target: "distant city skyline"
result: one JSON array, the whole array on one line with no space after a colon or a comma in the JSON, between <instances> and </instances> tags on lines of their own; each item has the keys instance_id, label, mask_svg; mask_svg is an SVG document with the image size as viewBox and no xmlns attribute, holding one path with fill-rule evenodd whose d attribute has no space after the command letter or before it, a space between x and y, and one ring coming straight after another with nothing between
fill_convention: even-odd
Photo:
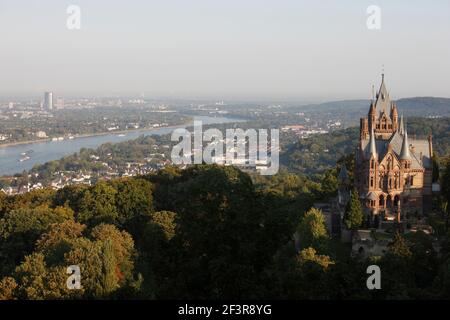
<instances>
[{"instance_id":1,"label":"distant city skyline","mask_svg":"<svg viewBox=\"0 0 450 320\"><path fill-rule=\"evenodd\" d=\"M44 92L53 91L57 97L90 96L136 96L196 99L300 101L308 102L353 99L371 99L371 84L378 85L384 65L387 83L395 100L405 97L424 96L450 97L450 18L450 1L440 0L431 2L417 1L309 1L296 0L236 1L181 0L165 1L9 0L0 0L0 36L2 40L2 58L0 62L0 97L42 97ZM66 25L68 5L78 5L81 10L81 30L68 30ZM366 10L372 4L381 8L381 30L369 30L365 24L368 17Z\"/></svg>"}]
</instances>

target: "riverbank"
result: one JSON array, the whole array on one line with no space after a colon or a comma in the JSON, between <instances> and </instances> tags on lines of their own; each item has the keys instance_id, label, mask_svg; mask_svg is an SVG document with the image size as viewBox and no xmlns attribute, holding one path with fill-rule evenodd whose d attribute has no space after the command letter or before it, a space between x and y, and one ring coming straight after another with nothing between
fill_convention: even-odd
<instances>
[{"instance_id":1,"label":"riverbank","mask_svg":"<svg viewBox=\"0 0 450 320\"><path fill-rule=\"evenodd\" d=\"M113 131L108 131L96 133L85 134L73 135L73 139L69 139L69 137L64 137L63 141L70 140L100 136L115 134L123 134L144 131L155 130L165 128L176 128L188 125L191 122L176 125L156 127L141 128L137 129L133 129ZM41 138L43 139L28 140L24 141L20 141L2 144L0 144L0 148L15 146L30 144L45 142L52 142L52 138ZM61 141L59 140L54 142ZM55 138L57 137L52 137Z\"/></svg>"},{"instance_id":2,"label":"riverbank","mask_svg":"<svg viewBox=\"0 0 450 320\"><path fill-rule=\"evenodd\" d=\"M143 131L156 130L165 128L166 129L173 129L187 126L192 124L193 119L190 117L189 121L179 124L167 126L155 127L146 127L137 129L133 129L113 131L108 131L96 133L83 134L73 135L74 139L70 139L65 136L63 141L70 140L100 136L115 134L122 134L138 132ZM52 137L48 138L45 138L32 140L12 142L10 143L0 144L0 148L10 147L15 146L30 144L45 142L52 142L52 139L57 137ZM246 121L243 119L233 119L237 122Z\"/></svg>"},{"instance_id":3,"label":"riverbank","mask_svg":"<svg viewBox=\"0 0 450 320\"><path fill-rule=\"evenodd\" d=\"M192 126L194 117L185 120L182 124L151 128L144 128L105 132L90 134L78 135L73 139L65 139L61 141L50 142L49 138L37 140L36 142L25 141L13 143L7 147L5 143L0 149L0 175L11 175L32 169L36 165L47 163L47 162L60 159L68 155L78 152L82 149L95 149L106 143L119 143L124 141L136 139L142 135L170 135L173 130L177 128L188 128ZM216 117L201 116L197 117L206 125L242 122L244 120L221 117ZM20 162L22 154L31 150L33 150L32 154L28 160Z\"/></svg>"}]
</instances>

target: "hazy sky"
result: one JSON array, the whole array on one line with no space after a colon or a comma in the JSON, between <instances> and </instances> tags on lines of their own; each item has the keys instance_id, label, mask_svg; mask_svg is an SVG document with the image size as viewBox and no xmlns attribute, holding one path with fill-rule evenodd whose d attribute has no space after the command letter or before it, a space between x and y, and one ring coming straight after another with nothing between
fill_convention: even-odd
<instances>
[{"instance_id":1,"label":"hazy sky","mask_svg":"<svg viewBox=\"0 0 450 320\"><path fill-rule=\"evenodd\" d=\"M372 84L379 85L381 66L385 65L386 80L393 98L430 95L450 97L450 0L420 1L372 1L230 0L41 0L0 0L0 96L39 94L46 90L52 90L58 95L138 95L144 91L146 96L207 97L238 99L324 100L354 98L369 98ZM81 8L81 30L69 31L66 27L67 7L74 4ZM373 4L381 7L381 30L370 30L366 27L367 7Z\"/></svg>"}]
</instances>

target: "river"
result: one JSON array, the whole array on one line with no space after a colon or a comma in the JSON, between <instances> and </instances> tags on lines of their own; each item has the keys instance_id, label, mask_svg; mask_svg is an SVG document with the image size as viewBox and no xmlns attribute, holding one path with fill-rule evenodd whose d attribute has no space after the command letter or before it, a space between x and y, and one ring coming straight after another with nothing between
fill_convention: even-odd
<instances>
[{"instance_id":1,"label":"river","mask_svg":"<svg viewBox=\"0 0 450 320\"><path fill-rule=\"evenodd\" d=\"M4 147L0 147L0 175L11 175L31 169L35 164L42 164L53 160L57 160L63 157L77 152L82 148L96 148L105 143L116 143L134 139L142 135L162 135L171 133L176 127L162 128L143 130L130 130L123 134L113 133L102 135L82 137L77 137L71 140L35 142L28 144L15 145ZM211 124L219 124L235 122L242 122L243 120L221 117L197 116L194 120L201 120L204 125ZM18 161L23 157L24 152L31 158L22 162ZM187 127L181 124L179 127Z\"/></svg>"}]
</instances>

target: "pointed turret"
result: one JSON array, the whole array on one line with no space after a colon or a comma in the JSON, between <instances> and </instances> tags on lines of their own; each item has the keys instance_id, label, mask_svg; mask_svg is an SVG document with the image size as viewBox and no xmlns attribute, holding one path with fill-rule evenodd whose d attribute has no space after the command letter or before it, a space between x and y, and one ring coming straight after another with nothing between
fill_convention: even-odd
<instances>
[{"instance_id":1,"label":"pointed turret","mask_svg":"<svg viewBox=\"0 0 450 320\"><path fill-rule=\"evenodd\" d=\"M400 126L399 124L398 132L402 135L404 135L405 131L404 121L403 114L402 115L400 121Z\"/></svg>"},{"instance_id":2,"label":"pointed turret","mask_svg":"<svg viewBox=\"0 0 450 320\"><path fill-rule=\"evenodd\" d=\"M369 118L371 118L371 116L375 116L376 114L375 110L375 106L373 102L372 101L370 106L369 113Z\"/></svg>"},{"instance_id":3,"label":"pointed turret","mask_svg":"<svg viewBox=\"0 0 450 320\"><path fill-rule=\"evenodd\" d=\"M373 156L376 160L377 158L377 154L375 136L373 126L372 126L370 134L370 139L368 153L368 158L372 157Z\"/></svg>"},{"instance_id":4,"label":"pointed turret","mask_svg":"<svg viewBox=\"0 0 450 320\"><path fill-rule=\"evenodd\" d=\"M376 96L376 99L375 108L378 112L377 118L378 117L379 119L384 112L389 118L389 112L388 107L389 108L391 103L390 102L389 94L386 87L384 77L384 72L382 75L382 81L378 92Z\"/></svg>"},{"instance_id":5,"label":"pointed turret","mask_svg":"<svg viewBox=\"0 0 450 320\"><path fill-rule=\"evenodd\" d=\"M391 106L391 115L392 119L397 118L398 116L398 112L397 107L395 103L392 103Z\"/></svg>"},{"instance_id":6,"label":"pointed turret","mask_svg":"<svg viewBox=\"0 0 450 320\"><path fill-rule=\"evenodd\" d=\"M409 144L407 130L405 125L404 130L403 140L402 147L400 156L400 160L410 160L411 158L409 147Z\"/></svg>"},{"instance_id":7,"label":"pointed turret","mask_svg":"<svg viewBox=\"0 0 450 320\"><path fill-rule=\"evenodd\" d=\"M393 102L392 101L391 108L391 117L393 124L393 128L394 130L398 130L398 110L396 104Z\"/></svg>"}]
</instances>

